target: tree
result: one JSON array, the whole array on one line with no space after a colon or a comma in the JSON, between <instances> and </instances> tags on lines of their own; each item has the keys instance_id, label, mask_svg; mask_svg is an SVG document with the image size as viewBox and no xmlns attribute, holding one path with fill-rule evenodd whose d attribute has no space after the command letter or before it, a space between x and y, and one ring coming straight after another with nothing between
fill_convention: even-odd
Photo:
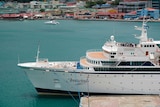
<instances>
[{"instance_id":1,"label":"tree","mask_svg":"<svg viewBox=\"0 0 160 107\"><path fill-rule=\"evenodd\" d=\"M91 1L87 1L86 4L86 6L84 7L88 8L92 8L92 6L96 5L96 3Z\"/></svg>"},{"instance_id":2,"label":"tree","mask_svg":"<svg viewBox=\"0 0 160 107\"><path fill-rule=\"evenodd\" d=\"M45 9L40 9L40 12L45 12Z\"/></svg>"},{"instance_id":3,"label":"tree","mask_svg":"<svg viewBox=\"0 0 160 107\"><path fill-rule=\"evenodd\" d=\"M96 0L96 4L100 5L101 7L101 5L107 3L102 0L98 0L97 2Z\"/></svg>"},{"instance_id":4,"label":"tree","mask_svg":"<svg viewBox=\"0 0 160 107\"><path fill-rule=\"evenodd\" d=\"M121 0L113 0L115 1L111 4L114 5L118 5L120 1Z\"/></svg>"},{"instance_id":5,"label":"tree","mask_svg":"<svg viewBox=\"0 0 160 107\"><path fill-rule=\"evenodd\" d=\"M99 0L94 2L92 1L88 1L86 2L86 6L84 7L88 8L92 8L92 6L95 6L97 4L101 6L101 5L107 3L102 0Z\"/></svg>"}]
</instances>

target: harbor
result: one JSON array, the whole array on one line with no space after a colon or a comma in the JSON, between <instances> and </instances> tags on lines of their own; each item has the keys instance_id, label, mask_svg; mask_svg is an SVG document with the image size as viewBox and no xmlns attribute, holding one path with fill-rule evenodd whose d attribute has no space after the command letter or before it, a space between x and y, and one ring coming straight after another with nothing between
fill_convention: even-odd
<instances>
[{"instance_id":1,"label":"harbor","mask_svg":"<svg viewBox=\"0 0 160 107\"><path fill-rule=\"evenodd\" d=\"M43 23L47 20L16 21L12 21L0 20L1 24L0 25L0 42L0 49L2 50L0 54L1 58L0 82L1 86L0 91L2 92L0 96L0 107L45 107L43 106L51 107L78 107L79 103L75 103L71 96L67 97L47 96L38 96L36 91L31 83L28 79L23 71L17 67L17 62L34 61L36 54L38 45L40 44L40 56L47 57L51 60L78 60L80 56L84 55L87 49L96 48L101 48L102 43L104 43L112 34L116 35L116 40L121 41L139 42L132 39L133 34L139 34L139 32L133 31L135 25L140 26L142 22L123 22L101 21L87 21L65 20L58 20L60 24L53 26L47 25ZM155 40L159 39L159 29L160 23L149 22L148 24L150 27L147 35L151 35ZM74 52L74 55L70 54ZM76 80L72 80L73 83ZM153 84L159 84L154 82ZM151 105L148 107L152 107Z\"/></svg>"},{"instance_id":2,"label":"harbor","mask_svg":"<svg viewBox=\"0 0 160 107\"><path fill-rule=\"evenodd\" d=\"M159 31L160 23L160 0L154 0L98 0L89 1L61 0L23 1L25 0L10 1L0 1L0 64L0 82L1 86L0 91L0 107L160 107L160 36Z\"/></svg>"},{"instance_id":3,"label":"harbor","mask_svg":"<svg viewBox=\"0 0 160 107\"><path fill-rule=\"evenodd\" d=\"M81 101L79 107L160 107L160 96L158 95L106 95L102 96L98 95L100 96L88 96L90 97L86 96L81 98Z\"/></svg>"}]
</instances>

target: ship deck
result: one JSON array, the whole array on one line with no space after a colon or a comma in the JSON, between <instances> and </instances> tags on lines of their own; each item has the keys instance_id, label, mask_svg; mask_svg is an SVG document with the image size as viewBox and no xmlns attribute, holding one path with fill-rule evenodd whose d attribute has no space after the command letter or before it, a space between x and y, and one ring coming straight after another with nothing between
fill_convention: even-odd
<instances>
[{"instance_id":1,"label":"ship deck","mask_svg":"<svg viewBox=\"0 0 160 107\"><path fill-rule=\"evenodd\" d=\"M80 63L83 65L88 66L89 64L87 62L86 58L82 58L84 59L80 59Z\"/></svg>"},{"instance_id":2,"label":"ship deck","mask_svg":"<svg viewBox=\"0 0 160 107\"><path fill-rule=\"evenodd\" d=\"M106 57L105 55L104 57L103 51L97 51L93 52L87 52L87 56L91 58L98 59L105 59Z\"/></svg>"},{"instance_id":3,"label":"ship deck","mask_svg":"<svg viewBox=\"0 0 160 107\"><path fill-rule=\"evenodd\" d=\"M89 52L88 51L86 57L84 57L80 59L80 63L81 63L81 65L88 67L91 63L89 63L87 62L87 58L89 58L90 60L93 60L93 61L95 60L95 61L98 61L99 60L101 61L101 60L106 60L107 58L106 56L104 56L103 51L89 51ZM88 57L86 58L86 57Z\"/></svg>"}]
</instances>

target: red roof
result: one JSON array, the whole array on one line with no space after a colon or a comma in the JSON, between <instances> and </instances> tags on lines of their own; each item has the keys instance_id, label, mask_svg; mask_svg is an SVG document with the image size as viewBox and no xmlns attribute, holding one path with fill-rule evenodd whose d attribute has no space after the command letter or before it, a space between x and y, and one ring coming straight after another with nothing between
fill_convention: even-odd
<instances>
[{"instance_id":1,"label":"red roof","mask_svg":"<svg viewBox=\"0 0 160 107\"><path fill-rule=\"evenodd\" d=\"M66 14L66 16L71 17L69 16L74 16L74 14Z\"/></svg>"},{"instance_id":2,"label":"red roof","mask_svg":"<svg viewBox=\"0 0 160 107\"><path fill-rule=\"evenodd\" d=\"M2 17L5 18L13 18L20 17L20 15L18 14L3 14Z\"/></svg>"},{"instance_id":3,"label":"red roof","mask_svg":"<svg viewBox=\"0 0 160 107\"><path fill-rule=\"evenodd\" d=\"M124 15L124 13L116 13L104 12L97 12L97 15L105 16L110 15Z\"/></svg>"},{"instance_id":4,"label":"red roof","mask_svg":"<svg viewBox=\"0 0 160 107\"><path fill-rule=\"evenodd\" d=\"M105 16L109 14L106 12L97 12L97 15Z\"/></svg>"},{"instance_id":5,"label":"red roof","mask_svg":"<svg viewBox=\"0 0 160 107\"><path fill-rule=\"evenodd\" d=\"M132 11L132 12L126 14L129 15L136 15L137 12L136 11Z\"/></svg>"},{"instance_id":6,"label":"red roof","mask_svg":"<svg viewBox=\"0 0 160 107\"><path fill-rule=\"evenodd\" d=\"M151 8L147 8L147 10L151 11L155 11L157 9Z\"/></svg>"},{"instance_id":7,"label":"red roof","mask_svg":"<svg viewBox=\"0 0 160 107\"><path fill-rule=\"evenodd\" d=\"M151 11L155 11L157 9L151 8L145 8L146 10ZM138 9L141 10L143 9Z\"/></svg>"}]
</instances>

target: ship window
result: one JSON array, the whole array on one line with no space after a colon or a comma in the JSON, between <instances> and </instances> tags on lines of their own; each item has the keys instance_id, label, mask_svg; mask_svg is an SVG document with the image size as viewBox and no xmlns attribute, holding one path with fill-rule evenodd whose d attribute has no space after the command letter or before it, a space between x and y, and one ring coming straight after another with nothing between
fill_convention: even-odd
<instances>
[{"instance_id":1,"label":"ship window","mask_svg":"<svg viewBox=\"0 0 160 107\"><path fill-rule=\"evenodd\" d=\"M109 54L113 55L116 55L116 52L112 52Z\"/></svg>"},{"instance_id":2,"label":"ship window","mask_svg":"<svg viewBox=\"0 0 160 107\"><path fill-rule=\"evenodd\" d=\"M139 67L135 68L116 68L112 67L114 68L110 67L109 68L107 67L94 67L94 70L97 71L159 71L160 69L158 68L152 69L154 68L137 68ZM152 66L151 64L150 66ZM160 85L160 82L159 83Z\"/></svg>"},{"instance_id":3,"label":"ship window","mask_svg":"<svg viewBox=\"0 0 160 107\"><path fill-rule=\"evenodd\" d=\"M154 45L144 45L145 46L141 45L141 47L156 47ZM158 47L160 47L160 44L157 44ZM159 46L158 45L159 45Z\"/></svg>"},{"instance_id":4,"label":"ship window","mask_svg":"<svg viewBox=\"0 0 160 107\"><path fill-rule=\"evenodd\" d=\"M111 58L114 58L114 56L111 56Z\"/></svg>"},{"instance_id":5,"label":"ship window","mask_svg":"<svg viewBox=\"0 0 160 107\"><path fill-rule=\"evenodd\" d=\"M116 63L115 61L101 61L102 65L112 65Z\"/></svg>"},{"instance_id":6,"label":"ship window","mask_svg":"<svg viewBox=\"0 0 160 107\"><path fill-rule=\"evenodd\" d=\"M147 61L148 62L142 61L137 62L139 61L125 61L127 62L122 62L117 66L154 66L151 62Z\"/></svg>"}]
</instances>

